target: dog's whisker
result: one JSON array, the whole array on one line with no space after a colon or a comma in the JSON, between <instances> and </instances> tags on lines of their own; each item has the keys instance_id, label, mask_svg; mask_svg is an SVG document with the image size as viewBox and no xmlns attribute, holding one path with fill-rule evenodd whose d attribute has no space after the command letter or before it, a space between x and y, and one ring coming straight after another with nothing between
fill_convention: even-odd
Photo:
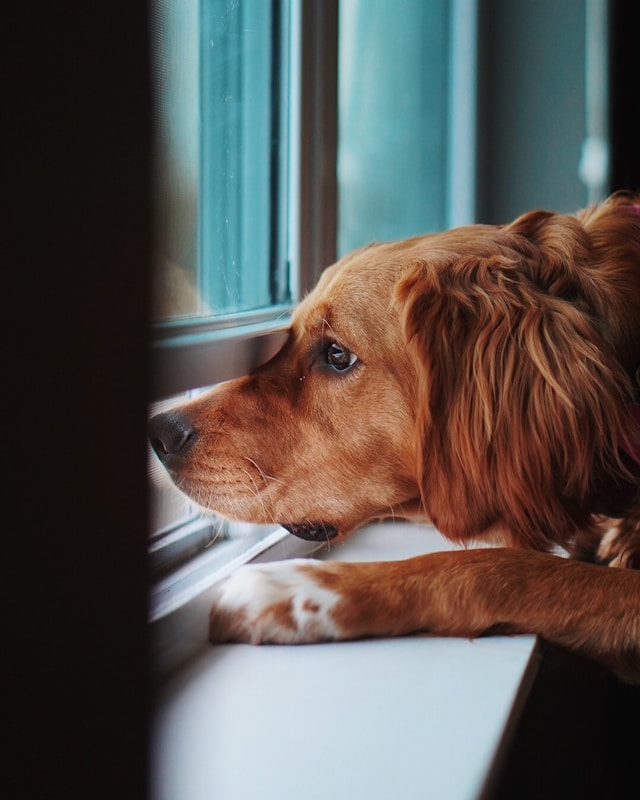
<instances>
[{"instance_id":1,"label":"dog's whisker","mask_svg":"<svg viewBox=\"0 0 640 800\"><path fill-rule=\"evenodd\" d=\"M402 521L409 518L405 511L404 503L397 503L394 507L390 507L392 512L392 519L394 523L398 520Z\"/></svg>"},{"instance_id":2,"label":"dog's whisker","mask_svg":"<svg viewBox=\"0 0 640 800\"><path fill-rule=\"evenodd\" d=\"M257 464L255 460L247 456L241 457L251 463L256 469L257 469L265 483L265 484L269 481L278 482L285 486L288 485L283 481L273 476L266 474L262 468Z\"/></svg>"},{"instance_id":3,"label":"dog's whisker","mask_svg":"<svg viewBox=\"0 0 640 800\"><path fill-rule=\"evenodd\" d=\"M249 471L243 468L239 468L243 473L247 475L253 485L253 493L256 498L260 503L262 509L264 520L264 524L267 524L269 520L269 516L267 512L265 504L257 485L253 477Z\"/></svg>"},{"instance_id":4,"label":"dog's whisker","mask_svg":"<svg viewBox=\"0 0 640 800\"><path fill-rule=\"evenodd\" d=\"M324 333L325 327L329 329L332 333L335 337L336 336L335 331L331 324L330 324L326 318L322 317L321 319L322 325L322 339L324 342Z\"/></svg>"},{"instance_id":5,"label":"dog's whisker","mask_svg":"<svg viewBox=\"0 0 640 800\"><path fill-rule=\"evenodd\" d=\"M222 525L218 525L213 528L213 533L210 540L204 545L204 549L207 549L214 545L219 539L224 539L223 530Z\"/></svg>"}]
</instances>

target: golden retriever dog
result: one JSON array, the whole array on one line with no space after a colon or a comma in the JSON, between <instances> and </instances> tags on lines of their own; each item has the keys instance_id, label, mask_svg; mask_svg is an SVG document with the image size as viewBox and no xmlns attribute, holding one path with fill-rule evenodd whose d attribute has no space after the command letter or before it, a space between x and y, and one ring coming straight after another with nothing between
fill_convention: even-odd
<instances>
[{"instance_id":1,"label":"golden retriever dog","mask_svg":"<svg viewBox=\"0 0 640 800\"><path fill-rule=\"evenodd\" d=\"M609 666L631 681L640 681L640 482L640 197L618 194L573 216L534 210L503 226L473 225L393 243L374 244L350 254L325 271L315 289L295 309L287 343L273 359L245 377L221 385L150 422L151 443L178 487L202 506L231 518L261 523L276 522L306 540L340 539L368 520L393 516L431 521L447 538L469 547L392 562L350 563L295 560L242 567L219 586L210 619L211 641L300 643L429 632L435 635L471 637L498 632L536 634Z\"/></svg>"}]
</instances>

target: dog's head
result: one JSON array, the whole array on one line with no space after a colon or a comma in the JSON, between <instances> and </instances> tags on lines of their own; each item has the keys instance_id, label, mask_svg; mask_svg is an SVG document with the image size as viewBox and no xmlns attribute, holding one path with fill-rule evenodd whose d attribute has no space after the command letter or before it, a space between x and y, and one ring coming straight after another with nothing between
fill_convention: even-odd
<instances>
[{"instance_id":1,"label":"dog's head","mask_svg":"<svg viewBox=\"0 0 640 800\"><path fill-rule=\"evenodd\" d=\"M177 485L198 503L229 517L256 522L279 522L305 538L327 539L348 532L369 518L401 513L403 504L416 507L420 494L415 475L416 449L413 434L417 379L415 365L403 337L394 289L404 265L390 245L374 245L353 254L326 270L315 288L295 309L287 343L273 359L248 376L224 384L151 422L151 442Z\"/></svg>"},{"instance_id":2,"label":"dog's head","mask_svg":"<svg viewBox=\"0 0 640 800\"><path fill-rule=\"evenodd\" d=\"M151 442L177 485L200 505L232 518L258 522L279 522L303 538L324 539L345 535L369 518L425 515L450 537L461 540L500 528L519 543L542 548L551 541L564 542L585 517L586 499L593 490L594 464L613 464L623 429L627 385L621 353L640 350L637 328L640 275L626 280L637 292L633 300L615 288L622 255L610 269L601 256L607 241L590 235L587 225L604 227L607 213L584 220L536 211L505 227L473 226L396 243L371 245L350 255L325 271L317 286L294 311L289 337L281 352L251 375L222 385L151 422ZM625 214L637 237L633 256L637 262L640 240L637 217Z\"/></svg>"}]
</instances>

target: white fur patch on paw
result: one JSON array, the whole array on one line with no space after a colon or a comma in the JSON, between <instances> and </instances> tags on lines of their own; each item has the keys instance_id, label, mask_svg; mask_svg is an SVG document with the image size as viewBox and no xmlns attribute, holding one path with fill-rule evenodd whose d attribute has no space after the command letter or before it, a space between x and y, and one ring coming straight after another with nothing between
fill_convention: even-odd
<instances>
[{"instance_id":1,"label":"white fur patch on paw","mask_svg":"<svg viewBox=\"0 0 640 800\"><path fill-rule=\"evenodd\" d=\"M210 613L210 637L212 641L245 641L253 643L310 643L340 638L330 613L340 598L338 594L320 585L313 578L313 572L323 565L308 559L296 559L287 561L243 566L219 584L217 596Z\"/></svg>"}]
</instances>

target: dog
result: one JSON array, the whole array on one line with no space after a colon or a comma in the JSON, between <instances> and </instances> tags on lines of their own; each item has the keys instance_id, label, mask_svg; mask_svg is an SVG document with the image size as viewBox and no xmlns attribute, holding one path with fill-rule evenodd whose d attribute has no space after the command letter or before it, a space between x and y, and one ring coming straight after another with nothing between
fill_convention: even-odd
<instances>
[{"instance_id":1,"label":"dog","mask_svg":"<svg viewBox=\"0 0 640 800\"><path fill-rule=\"evenodd\" d=\"M301 559L241 567L217 587L210 619L211 642L300 643L429 632L435 635L473 637L495 633L531 633L602 663L632 683L640 681L640 409L638 402L640 351L640 196L619 193L574 215L535 210L506 225L472 225L392 243L376 243L351 253L329 268L294 311L287 342L275 357L247 376L224 384L150 421L150 441L176 485L199 505L228 517L258 523L276 522L304 540L339 540L369 520L389 517L431 521L447 538L467 547L385 563L346 563Z\"/></svg>"}]
</instances>

